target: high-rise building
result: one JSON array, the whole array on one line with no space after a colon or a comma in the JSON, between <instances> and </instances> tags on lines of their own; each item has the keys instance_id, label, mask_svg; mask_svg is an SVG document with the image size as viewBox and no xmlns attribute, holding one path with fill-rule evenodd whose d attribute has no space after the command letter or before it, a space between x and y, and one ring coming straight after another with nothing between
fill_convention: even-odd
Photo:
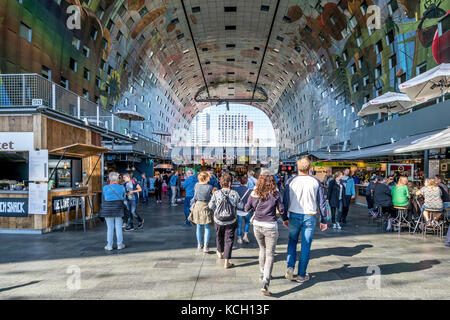
<instances>
[{"instance_id":1,"label":"high-rise building","mask_svg":"<svg viewBox=\"0 0 450 320\"><path fill-rule=\"evenodd\" d=\"M248 121L248 139L247 141L248 145L252 145L254 141L253 142L254 128L254 122L252 121Z\"/></svg>"},{"instance_id":2,"label":"high-rise building","mask_svg":"<svg viewBox=\"0 0 450 320\"><path fill-rule=\"evenodd\" d=\"M194 145L206 146L210 144L210 113L208 109L194 118L191 125L191 132L190 130L191 138L191 143Z\"/></svg>"},{"instance_id":3,"label":"high-rise building","mask_svg":"<svg viewBox=\"0 0 450 320\"><path fill-rule=\"evenodd\" d=\"M227 113L219 115L218 120L218 143L222 146L244 146L248 145L248 120L247 116L239 113Z\"/></svg>"}]
</instances>

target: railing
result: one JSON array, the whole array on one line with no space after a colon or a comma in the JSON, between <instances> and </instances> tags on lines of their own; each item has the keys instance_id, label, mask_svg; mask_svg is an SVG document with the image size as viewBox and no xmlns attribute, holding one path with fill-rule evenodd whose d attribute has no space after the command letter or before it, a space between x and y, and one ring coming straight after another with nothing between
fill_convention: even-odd
<instances>
[{"instance_id":1,"label":"railing","mask_svg":"<svg viewBox=\"0 0 450 320\"><path fill-rule=\"evenodd\" d=\"M102 106L88 100L56 84L37 74L0 74L0 108L15 108L19 109L29 108L44 107L55 110L81 120L116 133L131 136L128 132L129 126L129 122L116 116ZM143 139L148 141L152 144L150 152L161 155L167 155L167 147L152 139L139 134L137 139Z\"/></svg>"}]
</instances>

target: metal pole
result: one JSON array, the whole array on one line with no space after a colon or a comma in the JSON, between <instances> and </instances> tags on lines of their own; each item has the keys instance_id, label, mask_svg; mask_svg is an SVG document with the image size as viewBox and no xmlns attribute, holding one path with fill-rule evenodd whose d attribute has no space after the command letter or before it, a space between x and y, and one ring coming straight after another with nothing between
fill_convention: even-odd
<instances>
[{"instance_id":1,"label":"metal pole","mask_svg":"<svg viewBox=\"0 0 450 320\"><path fill-rule=\"evenodd\" d=\"M100 124L100 118L99 111L100 109L98 104L97 106L97 126L101 125Z\"/></svg>"},{"instance_id":2,"label":"metal pole","mask_svg":"<svg viewBox=\"0 0 450 320\"><path fill-rule=\"evenodd\" d=\"M114 131L114 114L111 114L111 131Z\"/></svg>"},{"instance_id":3,"label":"metal pole","mask_svg":"<svg viewBox=\"0 0 450 320\"><path fill-rule=\"evenodd\" d=\"M22 105L25 106L26 104L25 86L25 75L22 75Z\"/></svg>"},{"instance_id":4,"label":"metal pole","mask_svg":"<svg viewBox=\"0 0 450 320\"><path fill-rule=\"evenodd\" d=\"M429 176L429 150L425 150L424 153L424 178L428 178Z\"/></svg>"},{"instance_id":5,"label":"metal pole","mask_svg":"<svg viewBox=\"0 0 450 320\"><path fill-rule=\"evenodd\" d=\"M81 117L81 103L79 95L77 98L77 116L79 120Z\"/></svg>"},{"instance_id":6,"label":"metal pole","mask_svg":"<svg viewBox=\"0 0 450 320\"><path fill-rule=\"evenodd\" d=\"M52 84L52 106L53 110L56 110L56 86L53 82Z\"/></svg>"}]
</instances>

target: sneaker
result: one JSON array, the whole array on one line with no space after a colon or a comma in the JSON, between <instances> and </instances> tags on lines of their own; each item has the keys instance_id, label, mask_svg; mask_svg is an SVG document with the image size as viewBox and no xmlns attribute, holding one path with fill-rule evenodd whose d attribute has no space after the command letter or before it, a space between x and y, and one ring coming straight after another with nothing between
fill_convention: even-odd
<instances>
[{"instance_id":1,"label":"sneaker","mask_svg":"<svg viewBox=\"0 0 450 320\"><path fill-rule=\"evenodd\" d=\"M203 249L203 245L202 244L198 244L198 248L197 246L198 251L201 251Z\"/></svg>"},{"instance_id":2,"label":"sneaker","mask_svg":"<svg viewBox=\"0 0 450 320\"><path fill-rule=\"evenodd\" d=\"M126 247L125 244L123 244L117 247L119 248L116 249L120 250L124 249Z\"/></svg>"},{"instance_id":3,"label":"sneaker","mask_svg":"<svg viewBox=\"0 0 450 320\"><path fill-rule=\"evenodd\" d=\"M248 235L249 234L245 233L243 239L242 237L242 241L248 244L250 243L249 238L248 240Z\"/></svg>"},{"instance_id":4,"label":"sneaker","mask_svg":"<svg viewBox=\"0 0 450 320\"><path fill-rule=\"evenodd\" d=\"M342 228L340 224L338 223L336 223L336 226L338 230L341 230Z\"/></svg>"},{"instance_id":5,"label":"sneaker","mask_svg":"<svg viewBox=\"0 0 450 320\"><path fill-rule=\"evenodd\" d=\"M203 253L209 253L209 249L208 245L205 245L203 249Z\"/></svg>"},{"instance_id":6,"label":"sneaker","mask_svg":"<svg viewBox=\"0 0 450 320\"><path fill-rule=\"evenodd\" d=\"M142 219L142 221L138 224L137 229L143 229L144 221L144 219Z\"/></svg>"},{"instance_id":7,"label":"sneaker","mask_svg":"<svg viewBox=\"0 0 450 320\"><path fill-rule=\"evenodd\" d=\"M238 237L237 242L239 244L243 244L243 239L240 237Z\"/></svg>"},{"instance_id":8,"label":"sneaker","mask_svg":"<svg viewBox=\"0 0 450 320\"><path fill-rule=\"evenodd\" d=\"M303 283L309 280L310 278L309 274L306 274L304 278L299 275L296 278L296 282L301 283Z\"/></svg>"},{"instance_id":9,"label":"sneaker","mask_svg":"<svg viewBox=\"0 0 450 320\"><path fill-rule=\"evenodd\" d=\"M122 227L123 229L127 227L127 223L123 223Z\"/></svg>"},{"instance_id":10,"label":"sneaker","mask_svg":"<svg viewBox=\"0 0 450 320\"><path fill-rule=\"evenodd\" d=\"M112 247L106 246L103 248L107 251L111 251L114 249Z\"/></svg>"},{"instance_id":11,"label":"sneaker","mask_svg":"<svg viewBox=\"0 0 450 320\"><path fill-rule=\"evenodd\" d=\"M269 284L265 281L264 280L263 285L261 289L261 293L266 296L270 296L271 294L269 290Z\"/></svg>"},{"instance_id":12,"label":"sneaker","mask_svg":"<svg viewBox=\"0 0 450 320\"><path fill-rule=\"evenodd\" d=\"M175 203L176 204L172 204L170 205L174 207L179 205Z\"/></svg>"},{"instance_id":13,"label":"sneaker","mask_svg":"<svg viewBox=\"0 0 450 320\"><path fill-rule=\"evenodd\" d=\"M133 228L135 227L127 227L123 230L127 232L128 232L136 230Z\"/></svg>"},{"instance_id":14,"label":"sneaker","mask_svg":"<svg viewBox=\"0 0 450 320\"><path fill-rule=\"evenodd\" d=\"M293 281L295 280L294 273L294 269L292 268L288 268L286 272L285 277L288 280Z\"/></svg>"},{"instance_id":15,"label":"sneaker","mask_svg":"<svg viewBox=\"0 0 450 320\"><path fill-rule=\"evenodd\" d=\"M337 227L336 223L333 223L333 229L336 229Z\"/></svg>"}]
</instances>

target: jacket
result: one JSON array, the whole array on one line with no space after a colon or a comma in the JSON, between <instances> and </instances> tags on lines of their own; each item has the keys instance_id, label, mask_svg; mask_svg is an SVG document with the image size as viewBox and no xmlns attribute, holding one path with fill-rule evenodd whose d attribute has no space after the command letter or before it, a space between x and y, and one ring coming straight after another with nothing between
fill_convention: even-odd
<instances>
[{"instance_id":1,"label":"jacket","mask_svg":"<svg viewBox=\"0 0 450 320\"><path fill-rule=\"evenodd\" d=\"M318 208L320 212L321 218L321 223L325 224L327 220L327 212L326 203L324 195L322 186L319 180L316 177L308 176L316 180L318 185L317 192L315 196L318 203ZM290 193L291 189L290 185L297 176L293 176L286 181L285 187L283 195L283 203L285 211L281 216L284 222L289 219L287 213L289 209L291 200L290 197Z\"/></svg>"},{"instance_id":2,"label":"jacket","mask_svg":"<svg viewBox=\"0 0 450 320\"><path fill-rule=\"evenodd\" d=\"M276 209L283 214L285 210L280 194L277 190L273 195L269 194L266 200L262 201L257 196L256 192L252 191L245 206L244 211L248 212L252 210L256 210L254 214L255 216L255 220L262 222L277 222ZM258 210L255 209L258 208Z\"/></svg>"},{"instance_id":3,"label":"jacket","mask_svg":"<svg viewBox=\"0 0 450 320\"><path fill-rule=\"evenodd\" d=\"M186 197L193 197L194 195L194 190L195 186L198 181L197 175L194 175L189 177L183 182L182 186L186 191Z\"/></svg>"},{"instance_id":4,"label":"jacket","mask_svg":"<svg viewBox=\"0 0 450 320\"><path fill-rule=\"evenodd\" d=\"M220 190L217 190L213 195L208 205L209 208L214 211L214 222L219 225L229 225L237 222L237 216L233 221L223 222L216 219L217 212L218 208L218 204L222 201L224 201L224 197L228 197L231 204L234 208L234 210L239 209L241 210L244 206L237 192L233 190L229 189L224 189Z\"/></svg>"},{"instance_id":5,"label":"jacket","mask_svg":"<svg viewBox=\"0 0 450 320\"><path fill-rule=\"evenodd\" d=\"M350 196L356 196L355 187L355 183L352 177L347 177L346 181L344 178L346 177L343 177L342 180L344 183L346 190L345 195Z\"/></svg>"},{"instance_id":6,"label":"jacket","mask_svg":"<svg viewBox=\"0 0 450 320\"><path fill-rule=\"evenodd\" d=\"M389 187L385 184L381 183L376 183L374 189L374 203L379 206L384 207L389 207L393 206L392 199L391 191Z\"/></svg>"},{"instance_id":7,"label":"jacket","mask_svg":"<svg viewBox=\"0 0 450 320\"><path fill-rule=\"evenodd\" d=\"M327 197L329 202L330 206L334 208L339 208L339 203L340 189L339 185L334 178L333 180L331 180L329 184ZM346 191L345 185L341 182L343 190L342 195L342 201L343 207L348 207L349 203L348 199L349 198L345 197Z\"/></svg>"}]
</instances>

